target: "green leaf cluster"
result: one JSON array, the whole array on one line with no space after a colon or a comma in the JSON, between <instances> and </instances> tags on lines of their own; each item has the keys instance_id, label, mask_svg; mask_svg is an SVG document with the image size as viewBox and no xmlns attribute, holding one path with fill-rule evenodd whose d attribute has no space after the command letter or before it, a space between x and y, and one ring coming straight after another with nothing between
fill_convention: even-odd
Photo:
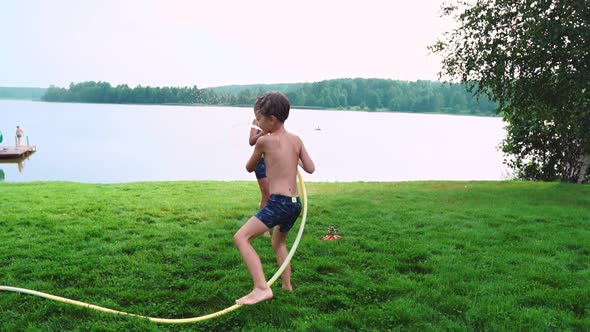
<instances>
[{"instance_id":1,"label":"green leaf cluster","mask_svg":"<svg viewBox=\"0 0 590 332\"><path fill-rule=\"evenodd\" d=\"M505 160L522 178L545 180L559 179L568 182L584 182L589 180L590 166L590 2L586 0L563 1L559 0L481 0L476 2L458 1L443 8L444 15L453 16L460 26L447 33L429 49L444 56L442 75L463 83L477 95L486 95L499 102L499 110L509 124L507 137L502 147L509 157Z\"/></svg>"}]
</instances>

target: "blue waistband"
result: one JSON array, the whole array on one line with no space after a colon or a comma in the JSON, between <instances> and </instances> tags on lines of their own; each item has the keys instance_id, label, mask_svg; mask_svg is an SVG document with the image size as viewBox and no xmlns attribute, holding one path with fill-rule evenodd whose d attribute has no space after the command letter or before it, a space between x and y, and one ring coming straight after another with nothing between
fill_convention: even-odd
<instances>
[{"instance_id":1,"label":"blue waistband","mask_svg":"<svg viewBox=\"0 0 590 332\"><path fill-rule=\"evenodd\" d=\"M269 199L273 201L274 201L282 203L291 203L300 202L300 197L293 197L277 194L271 194ZM293 200L294 199L297 201L293 202Z\"/></svg>"}]
</instances>

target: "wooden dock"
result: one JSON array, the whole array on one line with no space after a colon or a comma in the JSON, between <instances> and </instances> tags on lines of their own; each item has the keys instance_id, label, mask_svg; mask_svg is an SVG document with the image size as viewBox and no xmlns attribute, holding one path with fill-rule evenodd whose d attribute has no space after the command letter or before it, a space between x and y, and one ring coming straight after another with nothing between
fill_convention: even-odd
<instances>
[{"instance_id":1,"label":"wooden dock","mask_svg":"<svg viewBox=\"0 0 590 332\"><path fill-rule=\"evenodd\" d=\"M29 155L36 151L36 146L32 145L27 146L17 146L19 147L11 146L0 146L0 159L16 159L28 156Z\"/></svg>"}]
</instances>

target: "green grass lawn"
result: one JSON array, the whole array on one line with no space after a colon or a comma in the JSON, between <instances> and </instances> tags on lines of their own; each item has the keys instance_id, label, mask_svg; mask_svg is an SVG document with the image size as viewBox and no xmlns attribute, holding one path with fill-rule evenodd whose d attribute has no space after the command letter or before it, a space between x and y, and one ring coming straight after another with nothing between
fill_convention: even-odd
<instances>
[{"instance_id":1,"label":"green grass lawn","mask_svg":"<svg viewBox=\"0 0 590 332\"><path fill-rule=\"evenodd\" d=\"M280 290L280 279L274 286L275 297L270 301L242 308L218 318L188 325L163 325L136 318L117 316L22 294L0 292L0 331L202 331L220 330L265 331L404 330L513 331L590 330L590 186L509 181L493 182L307 183L309 209L305 233L293 260L293 293ZM232 236L257 209L259 194L256 182L163 182L104 185L50 182L26 183L0 183L0 285L27 288L132 313L154 317L183 318L204 315L226 308L251 290L251 280L233 243ZM269 278L277 269L269 238L261 237L254 241ZM343 238L337 241L321 241L330 225L336 226Z\"/></svg>"}]
</instances>

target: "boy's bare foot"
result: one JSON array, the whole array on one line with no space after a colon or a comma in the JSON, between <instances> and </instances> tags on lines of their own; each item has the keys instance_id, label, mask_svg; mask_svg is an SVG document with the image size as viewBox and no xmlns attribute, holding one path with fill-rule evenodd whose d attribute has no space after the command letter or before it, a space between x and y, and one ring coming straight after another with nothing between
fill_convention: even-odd
<instances>
[{"instance_id":1,"label":"boy's bare foot","mask_svg":"<svg viewBox=\"0 0 590 332\"><path fill-rule=\"evenodd\" d=\"M267 230L264 234L264 236L269 237L271 236L270 232Z\"/></svg>"},{"instance_id":2,"label":"boy's bare foot","mask_svg":"<svg viewBox=\"0 0 590 332\"><path fill-rule=\"evenodd\" d=\"M236 299L236 304L245 305L250 305L255 304L262 301L271 299L273 297L273 293L270 287L267 287L269 288L263 290L263 289L256 288L249 294L237 300Z\"/></svg>"},{"instance_id":3,"label":"boy's bare foot","mask_svg":"<svg viewBox=\"0 0 590 332\"><path fill-rule=\"evenodd\" d=\"M291 284L285 285L284 283L282 286L282 290L283 289L290 291L293 291L293 288Z\"/></svg>"}]
</instances>

